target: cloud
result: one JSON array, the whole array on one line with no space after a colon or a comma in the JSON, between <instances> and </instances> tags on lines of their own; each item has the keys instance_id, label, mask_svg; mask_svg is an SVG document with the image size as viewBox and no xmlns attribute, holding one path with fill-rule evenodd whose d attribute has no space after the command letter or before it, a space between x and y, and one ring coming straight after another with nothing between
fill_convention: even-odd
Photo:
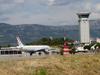
<instances>
[{"instance_id":1,"label":"cloud","mask_svg":"<svg viewBox=\"0 0 100 75\"><path fill-rule=\"evenodd\" d=\"M67 4L75 3L79 1L83 1L81 0L54 0L53 3L53 5L69 5Z\"/></svg>"},{"instance_id":2,"label":"cloud","mask_svg":"<svg viewBox=\"0 0 100 75\"><path fill-rule=\"evenodd\" d=\"M32 24L36 23L37 24L54 25L58 25L62 24L60 25L69 24L78 24L78 18L76 14L76 13L81 12L90 12L94 13L90 15L90 19L97 18L99 18L100 8L100 4L95 0L0 0L0 16L3 16L1 17L0 18L0 22L4 22L12 24L21 24L25 23Z\"/></svg>"},{"instance_id":3,"label":"cloud","mask_svg":"<svg viewBox=\"0 0 100 75\"><path fill-rule=\"evenodd\" d=\"M24 0L0 0L0 14L3 15L1 14L6 14L14 12L18 7L23 6L20 4L24 3Z\"/></svg>"},{"instance_id":4,"label":"cloud","mask_svg":"<svg viewBox=\"0 0 100 75\"><path fill-rule=\"evenodd\" d=\"M53 5L55 0L48 0L48 5Z\"/></svg>"},{"instance_id":5,"label":"cloud","mask_svg":"<svg viewBox=\"0 0 100 75\"><path fill-rule=\"evenodd\" d=\"M12 0L15 2L20 3L24 3L26 1L24 0Z\"/></svg>"},{"instance_id":6,"label":"cloud","mask_svg":"<svg viewBox=\"0 0 100 75\"><path fill-rule=\"evenodd\" d=\"M96 11L100 11L100 3L98 4L96 4L95 6L96 10L95 8Z\"/></svg>"},{"instance_id":7,"label":"cloud","mask_svg":"<svg viewBox=\"0 0 100 75\"><path fill-rule=\"evenodd\" d=\"M46 6L59 6L68 5L72 3L74 3L74 4L78 2L90 1L92 0L83 0L85 1L81 0L31 0L28 2L33 3L34 3Z\"/></svg>"},{"instance_id":8,"label":"cloud","mask_svg":"<svg viewBox=\"0 0 100 75\"><path fill-rule=\"evenodd\" d=\"M0 16L0 21L5 21L9 20L9 17L5 17L1 18Z\"/></svg>"},{"instance_id":9,"label":"cloud","mask_svg":"<svg viewBox=\"0 0 100 75\"><path fill-rule=\"evenodd\" d=\"M7 4L18 3L22 3L26 0L0 0L0 4Z\"/></svg>"},{"instance_id":10,"label":"cloud","mask_svg":"<svg viewBox=\"0 0 100 75\"><path fill-rule=\"evenodd\" d=\"M96 19L100 18L100 13L91 13L90 15L90 19Z\"/></svg>"}]
</instances>

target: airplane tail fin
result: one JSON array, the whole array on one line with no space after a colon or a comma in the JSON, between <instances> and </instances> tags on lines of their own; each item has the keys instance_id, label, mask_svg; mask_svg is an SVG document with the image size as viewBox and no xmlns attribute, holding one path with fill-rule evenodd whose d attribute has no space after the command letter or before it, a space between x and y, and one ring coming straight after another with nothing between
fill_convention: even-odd
<instances>
[{"instance_id":1,"label":"airplane tail fin","mask_svg":"<svg viewBox=\"0 0 100 75\"><path fill-rule=\"evenodd\" d=\"M23 45L19 37L17 37L18 46L23 46Z\"/></svg>"}]
</instances>

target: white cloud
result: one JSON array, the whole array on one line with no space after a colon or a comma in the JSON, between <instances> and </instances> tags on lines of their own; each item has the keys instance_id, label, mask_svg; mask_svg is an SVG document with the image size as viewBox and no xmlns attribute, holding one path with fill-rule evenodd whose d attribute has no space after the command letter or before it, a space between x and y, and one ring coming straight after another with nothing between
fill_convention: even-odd
<instances>
[{"instance_id":1,"label":"white cloud","mask_svg":"<svg viewBox=\"0 0 100 75\"><path fill-rule=\"evenodd\" d=\"M90 15L90 19L96 19L100 18L100 13L91 13Z\"/></svg>"},{"instance_id":2,"label":"white cloud","mask_svg":"<svg viewBox=\"0 0 100 75\"><path fill-rule=\"evenodd\" d=\"M14 2L20 3L24 3L26 1L24 0L14 0Z\"/></svg>"},{"instance_id":3,"label":"white cloud","mask_svg":"<svg viewBox=\"0 0 100 75\"><path fill-rule=\"evenodd\" d=\"M97 4L95 5L96 11L100 11L100 4Z\"/></svg>"},{"instance_id":4,"label":"white cloud","mask_svg":"<svg viewBox=\"0 0 100 75\"><path fill-rule=\"evenodd\" d=\"M54 0L48 0L48 5L53 5L54 4Z\"/></svg>"},{"instance_id":5,"label":"white cloud","mask_svg":"<svg viewBox=\"0 0 100 75\"><path fill-rule=\"evenodd\" d=\"M0 22L4 22L12 24L23 24L25 23L32 24L36 23L37 24L54 25L63 24L61 25L68 24L78 24L78 18L76 14L76 13L81 12L91 12L92 14L90 15L90 19L99 18L100 9L100 5L98 2L98 4L91 1L95 1L93 0L83 0L85 1L81 0L0 0L0 16L3 16L1 17L0 18Z\"/></svg>"},{"instance_id":6,"label":"white cloud","mask_svg":"<svg viewBox=\"0 0 100 75\"><path fill-rule=\"evenodd\" d=\"M52 3L49 5L58 5L56 6L63 5L67 5L73 3L75 3L79 1L83 1L81 0L48 0L48 2Z\"/></svg>"},{"instance_id":7,"label":"white cloud","mask_svg":"<svg viewBox=\"0 0 100 75\"><path fill-rule=\"evenodd\" d=\"M16 13L15 10L22 6L22 3L24 3L24 0L0 0L0 15L5 14L12 14L12 12Z\"/></svg>"},{"instance_id":8,"label":"white cloud","mask_svg":"<svg viewBox=\"0 0 100 75\"><path fill-rule=\"evenodd\" d=\"M9 20L9 17L5 16L6 15L1 15L0 17L0 21L5 21Z\"/></svg>"},{"instance_id":9,"label":"white cloud","mask_svg":"<svg viewBox=\"0 0 100 75\"><path fill-rule=\"evenodd\" d=\"M81 0L29 0L32 4L32 2L38 4L45 5L58 6L68 5L72 3L74 3L74 4L78 2L82 2L89 1L91 0L83 0L85 1Z\"/></svg>"}]
</instances>

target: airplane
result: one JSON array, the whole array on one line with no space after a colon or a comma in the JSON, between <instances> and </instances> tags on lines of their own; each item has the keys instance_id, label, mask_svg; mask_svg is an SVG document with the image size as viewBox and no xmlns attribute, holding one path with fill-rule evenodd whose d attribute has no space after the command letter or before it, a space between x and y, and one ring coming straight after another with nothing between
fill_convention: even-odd
<instances>
[{"instance_id":1,"label":"airplane","mask_svg":"<svg viewBox=\"0 0 100 75\"><path fill-rule=\"evenodd\" d=\"M77 47L76 50L77 54L79 52L88 52L89 50L88 49L84 49L84 47Z\"/></svg>"},{"instance_id":2,"label":"airplane","mask_svg":"<svg viewBox=\"0 0 100 75\"><path fill-rule=\"evenodd\" d=\"M28 54L29 52L31 56L33 53L39 52L39 54L42 54L40 52L43 51L44 53L48 53L44 50L48 49L52 49L47 45L23 45L23 44L20 39L21 38L17 37L18 46L16 46L17 49L28 52Z\"/></svg>"}]
</instances>

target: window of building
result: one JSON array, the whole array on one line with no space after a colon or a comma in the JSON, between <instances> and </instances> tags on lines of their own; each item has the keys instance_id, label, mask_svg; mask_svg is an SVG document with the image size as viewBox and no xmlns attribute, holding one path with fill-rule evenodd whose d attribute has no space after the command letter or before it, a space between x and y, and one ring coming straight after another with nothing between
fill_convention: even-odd
<instances>
[{"instance_id":1,"label":"window of building","mask_svg":"<svg viewBox=\"0 0 100 75\"><path fill-rule=\"evenodd\" d=\"M90 16L88 15L79 15L79 18L88 18Z\"/></svg>"}]
</instances>

